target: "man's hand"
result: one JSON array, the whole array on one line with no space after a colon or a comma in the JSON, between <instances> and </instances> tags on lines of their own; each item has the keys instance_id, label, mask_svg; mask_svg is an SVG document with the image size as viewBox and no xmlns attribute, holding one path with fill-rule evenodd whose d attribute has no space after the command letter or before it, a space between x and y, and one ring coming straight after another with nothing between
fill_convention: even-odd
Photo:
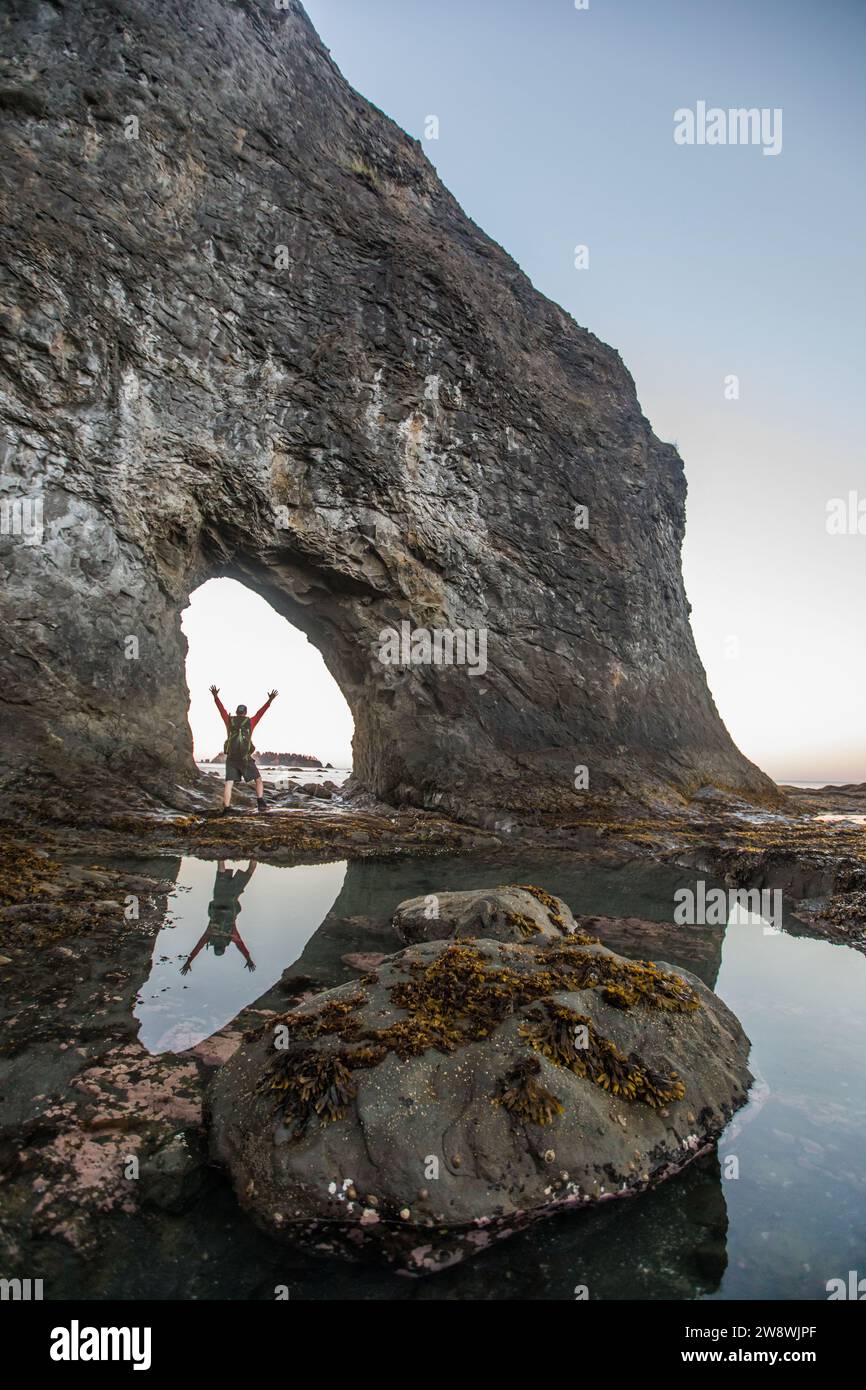
<instances>
[{"instance_id":1,"label":"man's hand","mask_svg":"<svg viewBox=\"0 0 866 1390\"><path fill-rule=\"evenodd\" d=\"M187 975L192 969L191 962L189 959L181 966L180 973L183 975Z\"/></svg>"},{"instance_id":2,"label":"man's hand","mask_svg":"<svg viewBox=\"0 0 866 1390\"><path fill-rule=\"evenodd\" d=\"M268 692L268 697L270 701L276 698L279 692L275 689Z\"/></svg>"},{"instance_id":3,"label":"man's hand","mask_svg":"<svg viewBox=\"0 0 866 1390\"><path fill-rule=\"evenodd\" d=\"M211 685L209 688L212 695L216 698L219 693L219 689L215 685Z\"/></svg>"},{"instance_id":4,"label":"man's hand","mask_svg":"<svg viewBox=\"0 0 866 1390\"><path fill-rule=\"evenodd\" d=\"M252 972L255 971L256 967L255 962L251 959L247 959L245 963L245 969L246 969Z\"/></svg>"}]
</instances>

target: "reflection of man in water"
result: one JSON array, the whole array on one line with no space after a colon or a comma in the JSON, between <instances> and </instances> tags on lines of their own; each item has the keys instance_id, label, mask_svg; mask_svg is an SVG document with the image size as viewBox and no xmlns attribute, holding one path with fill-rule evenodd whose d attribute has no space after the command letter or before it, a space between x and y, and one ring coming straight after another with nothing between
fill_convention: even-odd
<instances>
[{"instance_id":1,"label":"reflection of man in water","mask_svg":"<svg viewBox=\"0 0 866 1390\"><path fill-rule=\"evenodd\" d=\"M204 946L211 946L216 956L223 956L229 944L234 943L245 958L245 968L251 971L255 970L255 965L237 930L236 919L241 909L240 896L250 880L257 866L257 861L251 858L246 870L227 870L223 860L219 861L214 883L213 896L208 908L209 919L207 928L181 967L181 974L185 975L191 970L192 962Z\"/></svg>"}]
</instances>

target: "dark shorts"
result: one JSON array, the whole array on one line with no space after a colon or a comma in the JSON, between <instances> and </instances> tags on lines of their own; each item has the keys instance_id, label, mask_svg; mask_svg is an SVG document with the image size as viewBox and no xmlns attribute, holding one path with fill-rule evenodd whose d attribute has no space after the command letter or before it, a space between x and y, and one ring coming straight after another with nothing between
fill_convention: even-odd
<instances>
[{"instance_id":1,"label":"dark shorts","mask_svg":"<svg viewBox=\"0 0 866 1390\"><path fill-rule=\"evenodd\" d=\"M225 775L225 781L244 781L253 782L260 776L259 771L253 759L249 759L245 766L230 761L226 762Z\"/></svg>"}]
</instances>

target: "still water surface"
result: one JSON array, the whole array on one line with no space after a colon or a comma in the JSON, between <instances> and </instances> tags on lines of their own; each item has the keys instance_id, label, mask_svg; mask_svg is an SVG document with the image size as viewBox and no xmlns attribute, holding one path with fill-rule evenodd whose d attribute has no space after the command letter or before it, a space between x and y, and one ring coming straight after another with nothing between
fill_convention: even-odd
<instances>
[{"instance_id":1,"label":"still water surface","mask_svg":"<svg viewBox=\"0 0 866 1390\"><path fill-rule=\"evenodd\" d=\"M790 916L782 933L768 933L759 919L733 919L722 928L672 926L674 891L695 884L687 871L653 863L616 867L554 855L502 863L462 857L404 864L341 863L287 868L227 860L220 878L215 862L184 858L135 1011L142 1041L152 1051L181 1051L213 1033L274 986L287 966L328 986L355 977L346 953L395 949L387 924L398 902L416 894L509 882L535 882L566 899L576 913L638 919L600 931L606 945L633 956L662 960L693 970L729 1004L752 1041L751 1068L757 1079L749 1103L728 1127L715 1156L649 1194L599 1210L545 1222L453 1271L416 1283L371 1268L359 1277L346 1268L280 1250L253 1231L231 1229L249 1264L253 1295L223 1286L223 1272L214 1268L196 1297L273 1297L271 1278L308 1297L573 1298L576 1286L587 1284L591 1298L748 1298L825 1299L827 1280L855 1270L866 1276L866 1010L866 958L849 948L811 939ZM222 1220L246 1225L224 1193Z\"/></svg>"}]
</instances>

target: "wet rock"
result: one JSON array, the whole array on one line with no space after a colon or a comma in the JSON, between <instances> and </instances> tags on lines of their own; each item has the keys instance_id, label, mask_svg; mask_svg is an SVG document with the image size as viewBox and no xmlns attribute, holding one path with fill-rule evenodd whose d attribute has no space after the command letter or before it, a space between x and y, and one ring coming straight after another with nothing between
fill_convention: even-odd
<instances>
[{"instance_id":1,"label":"wet rock","mask_svg":"<svg viewBox=\"0 0 866 1390\"><path fill-rule=\"evenodd\" d=\"M180 1132L155 1152L141 1160L139 1172L140 1194L143 1202L167 1211L180 1211L200 1195L205 1181L205 1155L198 1135Z\"/></svg>"},{"instance_id":2,"label":"wet rock","mask_svg":"<svg viewBox=\"0 0 866 1390\"><path fill-rule=\"evenodd\" d=\"M353 953L342 954L341 962L356 971L367 972L374 970L388 958L387 954L374 952L361 952Z\"/></svg>"},{"instance_id":3,"label":"wet rock","mask_svg":"<svg viewBox=\"0 0 866 1390\"><path fill-rule=\"evenodd\" d=\"M855 949L866 950L866 890L860 888L849 891L839 892L821 898L800 900L796 905L797 917L815 928L827 939L846 943Z\"/></svg>"},{"instance_id":4,"label":"wet rock","mask_svg":"<svg viewBox=\"0 0 866 1390\"><path fill-rule=\"evenodd\" d=\"M703 926L684 935L683 927L670 922L653 921L642 918L616 918L578 915L575 919L579 931L599 940L610 949L627 956L637 953L652 959L664 959L675 952L678 962L698 976L710 989L714 988L721 963L725 927Z\"/></svg>"},{"instance_id":5,"label":"wet rock","mask_svg":"<svg viewBox=\"0 0 866 1390\"><path fill-rule=\"evenodd\" d=\"M521 942L538 937L563 937L577 930L571 911L565 902L539 888L509 885L487 890L473 890L432 894L404 901L395 911L393 923L400 940L407 944L436 940L481 938L506 942Z\"/></svg>"},{"instance_id":6,"label":"wet rock","mask_svg":"<svg viewBox=\"0 0 866 1390\"><path fill-rule=\"evenodd\" d=\"M34 890L37 894L58 897L63 895L63 888L59 885L46 880L41 880L34 885Z\"/></svg>"},{"instance_id":7,"label":"wet rock","mask_svg":"<svg viewBox=\"0 0 866 1390\"><path fill-rule=\"evenodd\" d=\"M643 966L576 938L542 938L522 945L485 940L425 943L391 956L373 975L329 991L273 1020L243 1044L214 1080L209 1093L212 1156L229 1171L240 1203L270 1232L321 1250L357 1256L368 1248L412 1273L426 1273L466 1258L541 1217L630 1195L677 1173L711 1145L748 1092L748 1040L728 1008L694 977L659 965Z\"/></svg>"},{"instance_id":8,"label":"wet rock","mask_svg":"<svg viewBox=\"0 0 866 1390\"><path fill-rule=\"evenodd\" d=\"M300 973L295 973L295 967L289 967L282 975L277 987L281 990L284 995L290 995L295 998L312 993L319 992L323 989L321 982L313 977Z\"/></svg>"}]
</instances>

